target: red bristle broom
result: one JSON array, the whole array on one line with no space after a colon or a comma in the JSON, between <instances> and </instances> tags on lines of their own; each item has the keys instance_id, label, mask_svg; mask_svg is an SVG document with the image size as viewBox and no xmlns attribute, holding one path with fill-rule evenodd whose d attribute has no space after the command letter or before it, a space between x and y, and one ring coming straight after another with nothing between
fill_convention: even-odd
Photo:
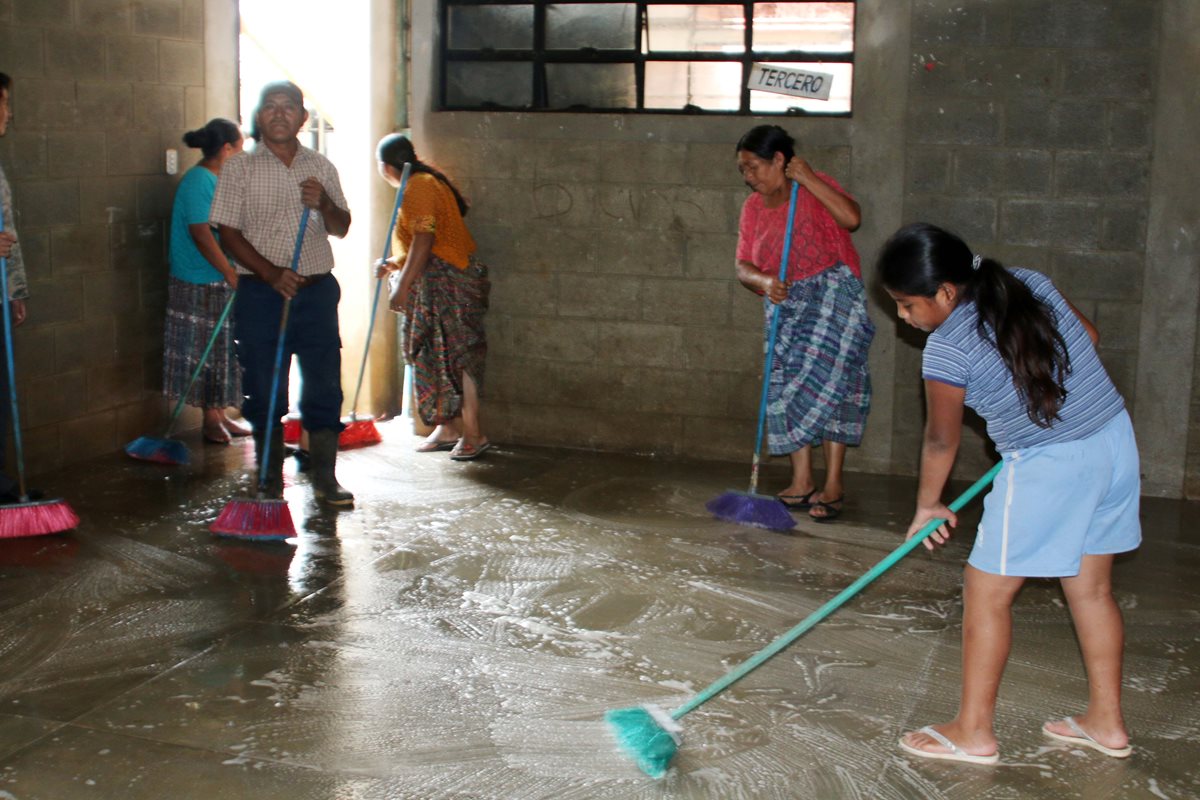
<instances>
[{"instance_id":1,"label":"red bristle broom","mask_svg":"<svg viewBox=\"0 0 1200 800\"><path fill-rule=\"evenodd\" d=\"M273 429L278 423L276 405L291 303L291 298L285 298L282 307L271 389L267 410L263 442L260 457L258 489L255 499L235 499L228 502L210 529L214 534L248 540L279 540L296 536L296 531L286 500L282 498L267 498L266 494ZM303 210L290 267L293 271L297 270L305 233L308 225L311 209L306 206Z\"/></svg>"},{"instance_id":2,"label":"red bristle broom","mask_svg":"<svg viewBox=\"0 0 1200 800\"><path fill-rule=\"evenodd\" d=\"M8 372L12 422L14 431L15 460L18 472L18 503L0 506L0 539L35 536L63 532L77 527L79 518L66 502L60 499L31 501L27 493L22 439L12 341L13 329L8 291L8 269L7 258L0 258L0 285L4 294L2 299L5 342L6 365ZM4 231L3 218L0 214L0 232Z\"/></svg>"},{"instance_id":3,"label":"red bristle broom","mask_svg":"<svg viewBox=\"0 0 1200 800\"><path fill-rule=\"evenodd\" d=\"M757 486L771 371L780 318L781 304L774 304L765 355L763 382L757 426L756 443L752 461L751 478L748 492L727 491L707 503L706 508L717 518L745 525L780 531L791 530L796 524L788 510L777 497L757 494ZM785 281L793 233L793 227L799 184L793 181L787 214L787 221L779 271L779 281Z\"/></svg>"},{"instance_id":4,"label":"red bristle broom","mask_svg":"<svg viewBox=\"0 0 1200 800\"><path fill-rule=\"evenodd\" d=\"M358 401L365 373L381 288L384 280L381 276L376 283L360 370L353 399L351 412L348 419L343 421L345 426L338 439L339 448L348 449L376 444L383 440L371 417L360 418L357 414ZM396 225L406 187L411 171L411 163L406 162L403 167L390 224L387 229L381 262L390 258L392 233Z\"/></svg>"},{"instance_id":5,"label":"red bristle broom","mask_svg":"<svg viewBox=\"0 0 1200 800\"><path fill-rule=\"evenodd\" d=\"M161 438L142 436L129 443L125 448L126 454L136 459L171 465L187 465L190 461L190 453L184 442L169 438L181 414L188 394L204 368L213 347L224 326L233 306L236 295L236 291L229 298L219 318L196 368L192 374L169 419Z\"/></svg>"}]
</instances>

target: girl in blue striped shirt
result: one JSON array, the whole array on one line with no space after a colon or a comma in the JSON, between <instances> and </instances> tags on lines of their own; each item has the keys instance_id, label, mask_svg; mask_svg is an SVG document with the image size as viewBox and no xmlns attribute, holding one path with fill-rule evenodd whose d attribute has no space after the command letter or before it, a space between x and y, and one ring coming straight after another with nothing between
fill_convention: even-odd
<instances>
[{"instance_id":1,"label":"girl in blue striped shirt","mask_svg":"<svg viewBox=\"0 0 1200 800\"><path fill-rule=\"evenodd\" d=\"M929 333L922 364L927 410L916 512L907 534L911 537L932 518L948 520L924 544L945 544L958 519L940 500L960 443L964 405L980 414L1004 463L987 498L964 578L963 675L959 713L952 721L905 734L899 743L906 752L922 757L991 764L999 758L993 723L999 683L1011 647L1011 605L1026 577L1059 577L1080 643L1090 688L1086 712L1044 724L1049 737L1123 759L1132 752L1120 705L1124 625L1110 588L1113 557L1140 544L1138 457L1129 415L1096 353L1097 330L1043 275L1030 270L1008 270L996 261L973 254L962 239L933 225L919 223L903 227L885 244L877 267L903 321Z\"/></svg>"}]
</instances>

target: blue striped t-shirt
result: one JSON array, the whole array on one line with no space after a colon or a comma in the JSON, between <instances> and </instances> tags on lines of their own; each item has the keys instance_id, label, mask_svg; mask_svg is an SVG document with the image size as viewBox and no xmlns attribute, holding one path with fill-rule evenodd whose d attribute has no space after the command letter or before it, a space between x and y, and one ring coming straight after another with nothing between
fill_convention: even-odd
<instances>
[{"instance_id":1,"label":"blue striped t-shirt","mask_svg":"<svg viewBox=\"0 0 1200 800\"><path fill-rule=\"evenodd\" d=\"M1012 375L992 341L983 339L977 331L978 314L973 301L960 303L942 324L929 335L923 353L923 378L966 389L965 404L974 410L986 421L988 433L998 451L1004 452L1053 443L1083 439L1095 433L1124 408L1124 402L1101 363L1086 329L1048 277L1032 270L1012 268L1011 272L1052 309L1060 332L1066 343L1070 366L1065 382L1067 394L1059 413L1049 428L1040 427L1030 419L1025 402L1014 386Z\"/></svg>"}]
</instances>

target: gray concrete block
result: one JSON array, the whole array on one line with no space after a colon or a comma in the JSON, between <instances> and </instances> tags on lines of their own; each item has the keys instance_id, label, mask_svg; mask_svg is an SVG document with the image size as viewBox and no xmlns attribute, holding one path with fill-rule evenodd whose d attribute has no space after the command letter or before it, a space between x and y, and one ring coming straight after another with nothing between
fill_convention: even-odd
<instances>
[{"instance_id":1,"label":"gray concrete block","mask_svg":"<svg viewBox=\"0 0 1200 800\"><path fill-rule=\"evenodd\" d=\"M18 206L17 226L28 279L31 282L40 278L49 276L52 270L50 258L50 236L49 229L30 226L25 228Z\"/></svg>"},{"instance_id":2,"label":"gray concrete block","mask_svg":"<svg viewBox=\"0 0 1200 800\"><path fill-rule=\"evenodd\" d=\"M108 251L108 226L101 224L56 227L51 230L51 249L50 253L56 276L75 275L109 271L110 264L106 256Z\"/></svg>"},{"instance_id":3,"label":"gray concrete block","mask_svg":"<svg viewBox=\"0 0 1200 800\"><path fill-rule=\"evenodd\" d=\"M36 325L50 329L59 324L78 321L83 318L85 282L80 280L77 276L51 276L47 273L29 274L31 298L53 299L49 302L39 302L36 307L29 310L36 315Z\"/></svg>"},{"instance_id":4,"label":"gray concrete block","mask_svg":"<svg viewBox=\"0 0 1200 800\"><path fill-rule=\"evenodd\" d=\"M135 34L147 36L178 38L182 35L183 10L181 0L138 0L133 7L133 29Z\"/></svg>"},{"instance_id":5,"label":"gray concrete block","mask_svg":"<svg viewBox=\"0 0 1200 800\"><path fill-rule=\"evenodd\" d=\"M166 237L164 224L160 221L154 222L120 223L109 226L109 245L113 270L135 272L164 269L166 262Z\"/></svg>"},{"instance_id":6,"label":"gray concrete block","mask_svg":"<svg viewBox=\"0 0 1200 800\"><path fill-rule=\"evenodd\" d=\"M683 272L685 238L682 234L667 230L660 231L648 230L624 232L618 231L600 230L593 233L596 272L602 274L617 274L647 276L681 276Z\"/></svg>"},{"instance_id":7,"label":"gray concrete block","mask_svg":"<svg viewBox=\"0 0 1200 800\"><path fill-rule=\"evenodd\" d=\"M1090 248L1098 245L1100 237L1100 206L1093 202L1042 201L1036 200L1006 200L1001 202L1000 223L1000 237L1010 243L1067 248Z\"/></svg>"},{"instance_id":8,"label":"gray concrete block","mask_svg":"<svg viewBox=\"0 0 1200 800\"><path fill-rule=\"evenodd\" d=\"M996 200L989 198L968 198L945 195L914 195L906 196L904 216L907 221L919 220L931 223L955 232L970 244L991 241L996 238L997 213Z\"/></svg>"},{"instance_id":9,"label":"gray concrete block","mask_svg":"<svg viewBox=\"0 0 1200 800\"><path fill-rule=\"evenodd\" d=\"M26 229L31 227L73 225L79 222L79 200L78 181L73 179L58 179L56 180L33 180L23 182L13 190L19 198L20 225Z\"/></svg>"},{"instance_id":10,"label":"gray concrete block","mask_svg":"<svg viewBox=\"0 0 1200 800\"><path fill-rule=\"evenodd\" d=\"M535 149L533 155L535 178L538 182L591 182L600 179L602 161L600 144L595 141L551 141L540 143Z\"/></svg>"},{"instance_id":11,"label":"gray concrete block","mask_svg":"<svg viewBox=\"0 0 1200 800\"><path fill-rule=\"evenodd\" d=\"M34 318L30 318L29 323L21 328L20 333L13 336L14 356L19 382L23 383L30 379L53 374L55 362L54 347L55 327L37 324Z\"/></svg>"},{"instance_id":12,"label":"gray concrete block","mask_svg":"<svg viewBox=\"0 0 1200 800\"><path fill-rule=\"evenodd\" d=\"M48 162L48 170L50 178L59 178L103 175L105 169L104 159L98 156L105 150L105 134L91 131L85 132L64 132L51 132L47 138Z\"/></svg>"},{"instance_id":13,"label":"gray concrete block","mask_svg":"<svg viewBox=\"0 0 1200 800\"><path fill-rule=\"evenodd\" d=\"M1000 143L1001 129L1001 119L1000 108L992 101L967 98L910 96L908 111L907 127L911 141L924 144L987 145Z\"/></svg>"},{"instance_id":14,"label":"gray concrete block","mask_svg":"<svg viewBox=\"0 0 1200 800\"><path fill-rule=\"evenodd\" d=\"M1102 247L1109 250L1130 251L1140 251L1144 249L1146 241L1147 221L1148 210L1145 204L1119 203L1106 203L1102 213L1102 234L1101 243Z\"/></svg>"},{"instance_id":15,"label":"gray concrete block","mask_svg":"<svg viewBox=\"0 0 1200 800\"><path fill-rule=\"evenodd\" d=\"M1054 254L1054 279L1056 284L1068 298L1077 298L1081 301L1087 300L1123 302L1127 307L1138 302L1142 296L1143 256L1139 254L1088 252L1060 252Z\"/></svg>"},{"instance_id":16,"label":"gray concrete block","mask_svg":"<svg viewBox=\"0 0 1200 800\"><path fill-rule=\"evenodd\" d=\"M1084 50L1068 52L1063 55L1063 93L1067 95L1112 98L1122 100L1149 98L1155 73L1155 56L1150 50L1110 50L1098 51Z\"/></svg>"},{"instance_id":17,"label":"gray concrete block","mask_svg":"<svg viewBox=\"0 0 1200 800\"><path fill-rule=\"evenodd\" d=\"M911 34L914 45L935 45L951 43L962 45L1001 45L1009 43L1011 36L1011 15L1006 5L955 0L913 0L911 15Z\"/></svg>"},{"instance_id":18,"label":"gray concrete block","mask_svg":"<svg viewBox=\"0 0 1200 800\"><path fill-rule=\"evenodd\" d=\"M184 132L202 127L211 118L207 112L206 88L202 86L186 86L184 90L184 121L181 129L172 133L172 142L179 142Z\"/></svg>"},{"instance_id":19,"label":"gray concrete block","mask_svg":"<svg viewBox=\"0 0 1200 800\"><path fill-rule=\"evenodd\" d=\"M26 132L31 132L53 128L73 128L79 121L76 102L76 88L73 80L46 80L29 78L21 81L20 87L14 87L14 100L19 109L20 119L13 125Z\"/></svg>"},{"instance_id":20,"label":"gray concrete block","mask_svg":"<svg viewBox=\"0 0 1200 800\"><path fill-rule=\"evenodd\" d=\"M546 224L538 226L528 226L521 231L521 236L512 235L512 263L515 268L534 270L552 270L565 273L590 273L596 271L596 261L603 254L596 252L591 230L578 230Z\"/></svg>"},{"instance_id":21,"label":"gray concrete block","mask_svg":"<svg viewBox=\"0 0 1200 800\"><path fill-rule=\"evenodd\" d=\"M106 34L129 34L132 30L132 13L129 0L90 0L79 4L78 11L80 28Z\"/></svg>"},{"instance_id":22,"label":"gray concrete block","mask_svg":"<svg viewBox=\"0 0 1200 800\"><path fill-rule=\"evenodd\" d=\"M652 184L667 184L672 185L692 182L691 177L695 175L695 183L706 183L703 171L692 173L687 162L690 148L673 143L641 143L622 147L604 147L599 154L600 160L598 176L601 181L641 185Z\"/></svg>"},{"instance_id":23,"label":"gray concrete block","mask_svg":"<svg viewBox=\"0 0 1200 800\"><path fill-rule=\"evenodd\" d=\"M687 451L682 442L683 432L683 420L676 414L642 414L632 417L619 411L597 414L594 420L594 446L600 449L654 456L684 455Z\"/></svg>"},{"instance_id":24,"label":"gray concrete block","mask_svg":"<svg viewBox=\"0 0 1200 800\"><path fill-rule=\"evenodd\" d=\"M46 77L54 79L99 80L105 76L105 40L102 34L82 32L72 30L48 29L45 34L45 46L51 57L46 60L45 69Z\"/></svg>"},{"instance_id":25,"label":"gray concrete block","mask_svg":"<svg viewBox=\"0 0 1200 800\"><path fill-rule=\"evenodd\" d=\"M916 193L935 193L945 191L950 184L952 159L953 151L943 147L910 147L906 154L906 190Z\"/></svg>"},{"instance_id":26,"label":"gray concrete block","mask_svg":"<svg viewBox=\"0 0 1200 800\"><path fill-rule=\"evenodd\" d=\"M156 131L129 130L120 132L108 138L106 145L107 172L111 176L157 174L162 168L162 154L159 147L159 137Z\"/></svg>"},{"instance_id":27,"label":"gray concrete block","mask_svg":"<svg viewBox=\"0 0 1200 800\"><path fill-rule=\"evenodd\" d=\"M85 364L89 366L110 363L115 359L116 347L116 331L113 320L124 315L137 313L140 305L140 299L137 293L131 290L128 273L109 271L90 274L87 279L88 289L85 299L84 318L94 325L98 321L104 324L102 343L107 353L96 356L98 360ZM149 349L155 349L154 342L146 342ZM60 346L58 351L61 356L63 350Z\"/></svg>"},{"instance_id":28,"label":"gray concrete block","mask_svg":"<svg viewBox=\"0 0 1200 800\"><path fill-rule=\"evenodd\" d=\"M968 195L1010 195L1047 196L1051 187L1052 157L1050 151L1030 150L963 148L955 152L954 189L956 193Z\"/></svg>"},{"instance_id":29,"label":"gray concrete block","mask_svg":"<svg viewBox=\"0 0 1200 800\"><path fill-rule=\"evenodd\" d=\"M136 179L137 204L138 220L147 222L161 220L169 220L170 216L174 192L174 187L172 179L164 173L160 175L140 177Z\"/></svg>"},{"instance_id":30,"label":"gray concrete block","mask_svg":"<svg viewBox=\"0 0 1200 800\"><path fill-rule=\"evenodd\" d=\"M1057 195L1063 197L1112 197L1126 200L1146 195L1149 183L1149 164L1146 156L1108 153L1094 153L1059 152L1055 160L1055 190Z\"/></svg>"},{"instance_id":31,"label":"gray concrete block","mask_svg":"<svg viewBox=\"0 0 1200 800\"><path fill-rule=\"evenodd\" d=\"M519 179L530 181L534 180L534 160L527 157L530 143L507 139L480 139L457 138L447 142L439 142L436 151L436 164L455 181L480 178L508 180ZM424 157L422 151L418 148L418 157Z\"/></svg>"},{"instance_id":32,"label":"gray concrete block","mask_svg":"<svg viewBox=\"0 0 1200 800\"><path fill-rule=\"evenodd\" d=\"M107 62L108 76L112 79L144 83L156 81L158 77L158 40L132 36L107 37Z\"/></svg>"},{"instance_id":33,"label":"gray concrete block","mask_svg":"<svg viewBox=\"0 0 1200 800\"><path fill-rule=\"evenodd\" d=\"M1095 312L1092 319L1100 333L1100 345L1107 351L1127 351L1136 352L1140 330L1140 308L1131 308L1128 301L1097 301L1095 305Z\"/></svg>"},{"instance_id":34,"label":"gray concrete block","mask_svg":"<svg viewBox=\"0 0 1200 800\"><path fill-rule=\"evenodd\" d=\"M1054 50L1039 50L1027 48L979 48L967 50L962 56L961 82L957 90L965 94L1003 98L1008 96L1025 95L1045 96L1055 92L1058 72L1058 52Z\"/></svg>"},{"instance_id":35,"label":"gray concrete block","mask_svg":"<svg viewBox=\"0 0 1200 800\"><path fill-rule=\"evenodd\" d=\"M596 347L596 324L592 320L591 319L516 318L512 320L512 337L514 352L525 354L527 358L566 361L593 361L598 355Z\"/></svg>"},{"instance_id":36,"label":"gray concrete block","mask_svg":"<svg viewBox=\"0 0 1200 800\"><path fill-rule=\"evenodd\" d=\"M12 0L12 20L15 24L25 26L39 26L63 28L74 26L75 20L73 3L69 0Z\"/></svg>"},{"instance_id":37,"label":"gray concrete block","mask_svg":"<svg viewBox=\"0 0 1200 800\"><path fill-rule=\"evenodd\" d=\"M678 368L682 359L684 331L677 326L650 321L643 323L602 321L597 323L597 349L603 364L633 367Z\"/></svg>"},{"instance_id":38,"label":"gray concrete block","mask_svg":"<svg viewBox=\"0 0 1200 800\"><path fill-rule=\"evenodd\" d=\"M204 82L204 52L203 43L165 40L159 42L159 80L164 83L202 86Z\"/></svg>"},{"instance_id":39,"label":"gray concrete block","mask_svg":"<svg viewBox=\"0 0 1200 800\"><path fill-rule=\"evenodd\" d=\"M193 41L204 41L204 0L183 0L180 36L185 39Z\"/></svg>"},{"instance_id":40,"label":"gray concrete block","mask_svg":"<svg viewBox=\"0 0 1200 800\"><path fill-rule=\"evenodd\" d=\"M595 203L591 225L631 229L641 227L641 219L645 212L644 195L641 187L627 184L606 184L597 185L591 195Z\"/></svg>"},{"instance_id":41,"label":"gray concrete block","mask_svg":"<svg viewBox=\"0 0 1200 800\"><path fill-rule=\"evenodd\" d=\"M55 368L57 372L66 372L113 363L115 350L115 331L111 314L101 319L91 319L55 326Z\"/></svg>"},{"instance_id":42,"label":"gray concrete block","mask_svg":"<svg viewBox=\"0 0 1200 800\"><path fill-rule=\"evenodd\" d=\"M141 128L182 128L184 121L184 95L182 87L151 84L134 84L134 125Z\"/></svg>"},{"instance_id":43,"label":"gray concrete block","mask_svg":"<svg viewBox=\"0 0 1200 800\"><path fill-rule=\"evenodd\" d=\"M684 272L688 277L718 280L734 280L736 275L736 254L737 236L733 234L715 234L689 233L684 240Z\"/></svg>"},{"instance_id":44,"label":"gray concrete block","mask_svg":"<svg viewBox=\"0 0 1200 800\"><path fill-rule=\"evenodd\" d=\"M688 326L724 326L728 324L731 311L731 291L733 287L729 280L709 281L688 278L672 279L647 278L644 284L642 300L642 319L649 321L659 321Z\"/></svg>"},{"instance_id":45,"label":"gray concrete block","mask_svg":"<svg viewBox=\"0 0 1200 800\"><path fill-rule=\"evenodd\" d=\"M539 316L553 315L557 313L558 283L558 276L551 273L539 272L519 272L508 270L493 270L490 274L492 285L490 302L493 308L502 309L507 313L515 315L525 314Z\"/></svg>"},{"instance_id":46,"label":"gray concrete block","mask_svg":"<svg viewBox=\"0 0 1200 800\"><path fill-rule=\"evenodd\" d=\"M1066 148L1082 149L1102 147L1107 139L1105 124L1107 108L1103 102L1087 100L1068 100L1022 97L1007 100L1004 124L1004 143L1009 146L1028 147L1043 149Z\"/></svg>"},{"instance_id":47,"label":"gray concrete block","mask_svg":"<svg viewBox=\"0 0 1200 800\"><path fill-rule=\"evenodd\" d=\"M1116 150L1147 151L1152 145L1152 112L1149 103L1134 103L1114 103L1110 104L1109 145Z\"/></svg>"},{"instance_id":48,"label":"gray concrete block","mask_svg":"<svg viewBox=\"0 0 1200 800\"><path fill-rule=\"evenodd\" d=\"M27 396L22 422L32 428L63 422L70 419L78 414L78 399L85 396L86 388L83 370L76 370L30 381L28 385Z\"/></svg>"},{"instance_id":49,"label":"gray concrete block","mask_svg":"<svg viewBox=\"0 0 1200 800\"><path fill-rule=\"evenodd\" d=\"M1156 16L1153 3L1097 3L1090 0L1020 0L1010 4L1014 43L1025 47L1083 48L1132 48L1149 46L1153 40Z\"/></svg>"},{"instance_id":50,"label":"gray concrete block","mask_svg":"<svg viewBox=\"0 0 1200 800\"><path fill-rule=\"evenodd\" d=\"M4 138L0 140L0 161L9 180L13 182L44 177L48 174L48 136L44 133L38 132L28 133L19 131L14 123Z\"/></svg>"},{"instance_id":51,"label":"gray concrete block","mask_svg":"<svg viewBox=\"0 0 1200 800\"><path fill-rule=\"evenodd\" d=\"M681 172L675 175L675 180L666 182L716 186L732 189L744 188L744 182L737 169L736 138L726 142L696 142L686 145L684 157L685 161ZM677 146L660 144L655 147L669 147L677 150Z\"/></svg>"},{"instance_id":52,"label":"gray concrete block","mask_svg":"<svg viewBox=\"0 0 1200 800\"><path fill-rule=\"evenodd\" d=\"M761 369L763 354L763 337L758 330L730 330L726 328L712 328L701 327L688 329L682 343L683 356L682 365L690 370L728 371L743 375L751 372L755 374Z\"/></svg>"},{"instance_id":53,"label":"gray concrete block","mask_svg":"<svg viewBox=\"0 0 1200 800\"><path fill-rule=\"evenodd\" d=\"M4 71L15 78L34 77L42 77L45 73L44 48L44 37L39 30L28 28L16 28L7 24L0 28L0 50L4 59ZM14 87L14 100L17 96L18 88Z\"/></svg>"},{"instance_id":54,"label":"gray concrete block","mask_svg":"<svg viewBox=\"0 0 1200 800\"><path fill-rule=\"evenodd\" d=\"M764 327L764 318L763 301L761 297L738 284L736 288L741 290L733 292L730 308L730 327L735 330L742 331L755 331L761 338Z\"/></svg>"},{"instance_id":55,"label":"gray concrete block","mask_svg":"<svg viewBox=\"0 0 1200 800\"><path fill-rule=\"evenodd\" d=\"M636 190L633 196L636 223L639 227L649 229L707 233L716 232L736 232L738 216L734 209L740 209L745 194L728 190L682 187L667 187L662 189L650 188Z\"/></svg>"},{"instance_id":56,"label":"gray concrete block","mask_svg":"<svg viewBox=\"0 0 1200 800\"><path fill-rule=\"evenodd\" d=\"M713 372L683 372L679 370L660 370L634 367L623 374L623 383L629 390L626 402L622 402L616 409L626 408L642 413L656 413L669 414L679 417L712 417L724 413L726 399L730 394L735 376L729 373Z\"/></svg>"},{"instance_id":57,"label":"gray concrete block","mask_svg":"<svg viewBox=\"0 0 1200 800\"><path fill-rule=\"evenodd\" d=\"M110 224L133 221L136 215L136 180L130 177L98 177L94 178L80 178L79 189L80 223L85 224Z\"/></svg>"},{"instance_id":58,"label":"gray concrete block","mask_svg":"<svg viewBox=\"0 0 1200 800\"><path fill-rule=\"evenodd\" d=\"M557 308L560 317L585 317L598 320L620 320L633 321L641 318L642 278L611 275L598 276L586 275L563 275L559 277Z\"/></svg>"},{"instance_id":59,"label":"gray concrete block","mask_svg":"<svg viewBox=\"0 0 1200 800\"><path fill-rule=\"evenodd\" d=\"M80 81L77 85L79 118L88 120L90 129L97 130L128 129L133 123L133 91L129 84L122 82L108 82ZM123 137L124 131L114 135Z\"/></svg>"}]
</instances>

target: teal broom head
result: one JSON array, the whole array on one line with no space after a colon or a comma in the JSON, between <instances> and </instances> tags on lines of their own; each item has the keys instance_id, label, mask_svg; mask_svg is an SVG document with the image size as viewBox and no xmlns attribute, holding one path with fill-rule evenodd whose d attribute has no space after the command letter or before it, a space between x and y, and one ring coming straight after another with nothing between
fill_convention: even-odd
<instances>
[{"instance_id":1,"label":"teal broom head","mask_svg":"<svg viewBox=\"0 0 1200 800\"><path fill-rule=\"evenodd\" d=\"M680 725L659 707L651 705L644 706L607 711L605 717L622 750L635 760L640 769L652 778L662 778L679 746Z\"/></svg>"}]
</instances>

